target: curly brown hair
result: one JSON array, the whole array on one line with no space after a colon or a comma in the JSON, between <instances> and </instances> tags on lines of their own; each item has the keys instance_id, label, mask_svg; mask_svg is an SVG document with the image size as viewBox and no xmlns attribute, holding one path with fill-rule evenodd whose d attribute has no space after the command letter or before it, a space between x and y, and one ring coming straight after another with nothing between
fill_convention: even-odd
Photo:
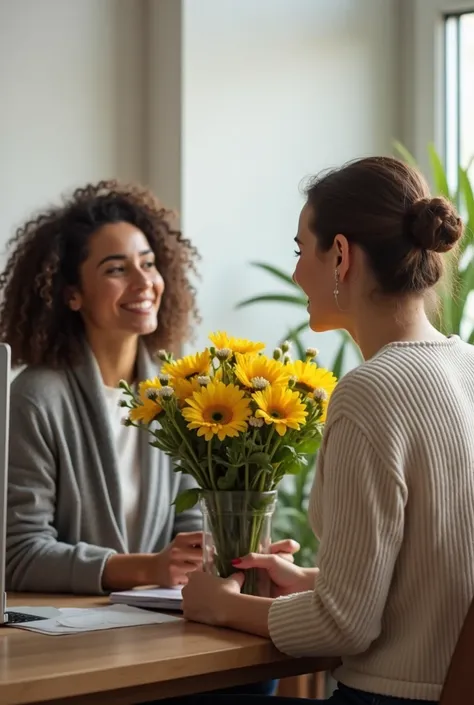
<instances>
[{"instance_id":1,"label":"curly brown hair","mask_svg":"<svg viewBox=\"0 0 474 705\"><path fill-rule=\"evenodd\" d=\"M155 255L157 267L166 284L158 314L157 331L143 337L152 355L161 348L175 351L191 334L193 325L198 319L195 295L189 276L196 273L197 251L175 226L175 213L164 208L149 191L139 186L122 184L112 179L77 189L61 206L51 208L19 228L8 244L12 251L5 269L0 276L0 340L11 345L13 365L42 365L58 369L77 362L84 334L83 318L68 307L65 294L67 286L80 286L79 268L88 255L88 243L91 236L104 225L119 222L129 222L144 233Z\"/></svg>"}]
</instances>

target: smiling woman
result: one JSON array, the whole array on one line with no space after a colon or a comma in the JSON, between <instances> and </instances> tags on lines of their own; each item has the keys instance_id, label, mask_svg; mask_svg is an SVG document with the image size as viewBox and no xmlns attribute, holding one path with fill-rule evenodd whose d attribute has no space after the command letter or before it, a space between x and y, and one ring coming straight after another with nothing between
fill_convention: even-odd
<instances>
[{"instance_id":1,"label":"smiling woman","mask_svg":"<svg viewBox=\"0 0 474 705\"><path fill-rule=\"evenodd\" d=\"M159 373L154 357L159 348L178 348L190 332L197 315L191 276L198 254L177 228L175 215L163 207L147 190L110 181L76 190L64 204L42 213L19 229L10 243L11 255L1 278L0 338L11 345L13 365L27 365L12 384L8 516L7 578L10 589L55 592L95 593L147 584L170 586L185 583L187 573L201 564L201 516L195 509L175 517L172 503L178 492L192 484L190 478L174 470L167 458L149 447L145 434L122 427L119 381L153 377Z\"/></svg>"}]
</instances>

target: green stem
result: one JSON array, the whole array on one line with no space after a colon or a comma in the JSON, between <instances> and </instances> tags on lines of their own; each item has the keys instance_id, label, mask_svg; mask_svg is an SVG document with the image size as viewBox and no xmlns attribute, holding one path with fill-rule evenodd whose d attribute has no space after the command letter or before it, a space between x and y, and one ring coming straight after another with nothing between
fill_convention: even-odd
<instances>
[{"instance_id":1,"label":"green stem","mask_svg":"<svg viewBox=\"0 0 474 705\"><path fill-rule=\"evenodd\" d=\"M217 491L217 486L214 475L212 459L212 438L208 442L208 450L207 454L208 460L208 470L210 483L213 489Z\"/></svg>"},{"instance_id":2,"label":"green stem","mask_svg":"<svg viewBox=\"0 0 474 705\"><path fill-rule=\"evenodd\" d=\"M203 476L201 475L201 471L198 460L188 440L185 435L182 431L175 419L170 414L169 418L171 423L174 427L178 433L181 439L183 440L193 462L194 466L194 471L198 482L203 489L205 486L205 482Z\"/></svg>"},{"instance_id":3,"label":"green stem","mask_svg":"<svg viewBox=\"0 0 474 705\"><path fill-rule=\"evenodd\" d=\"M265 452L268 453L269 453L270 444L272 439L275 432L275 430L274 425L272 425L266 442L265 445Z\"/></svg>"}]
</instances>

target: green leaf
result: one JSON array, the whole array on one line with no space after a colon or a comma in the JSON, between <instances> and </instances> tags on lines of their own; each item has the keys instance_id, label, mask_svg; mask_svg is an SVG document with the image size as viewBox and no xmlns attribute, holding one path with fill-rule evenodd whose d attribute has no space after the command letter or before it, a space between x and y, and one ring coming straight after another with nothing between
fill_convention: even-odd
<instances>
[{"instance_id":1,"label":"green leaf","mask_svg":"<svg viewBox=\"0 0 474 705\"><path fill-rule=\"evenodd\" d=\"M453 333L458 333L464 316L464 311L467 301L467 299L470 293L474 288L474 257L471 257L471 260L464 271L459 273L459 277L461 284L459 294L456 302L457 312L457 325Z\"/></svg>"},{"instance_id":2,"label":"green leaf","mask_svg":"<svg viewBox=\"0 0 474 705\"><path fill-rule=\"evenodd\" d=\"M260 262L251 262L250 264L255 267L259 268L271 274L282 281L297 289L299 288L295 281L294 281L292 277L282 270L272 265Z\"/></svg>"},{"instance_id":3,"label":"green leaf","mask_svg":"<svg viewBox=\"0 0 474 705\"><path fill-rule=\"evenodd\" d=\"M299 334L309 328L309 320L307 319L301 323L293 328L289 329L286 335L282 337L282 342L286 340L292 340L299 336Z\"/></svg>"},{"instance_id":4,"label":"green leaf","mask_svg":"<svg viewBox=\"0 0 474 705\"><path fill-rule=\"evenodd\" d=\"M333 363L331 367L333 373L338 380L341 376L342 377L344 365L345 353L347 345L347 339L343 338Z\"/></svg>"},{"instance_id":5,"label":"green leaf","mask_svg":"<svg viewBox=\"0 0 474 705\"><path fill-rule=\"evenodd\" d=\"M279 464L279 472L284 475L284 474L295 475L301 472L302 468L306 466L308 462L306 455L298 453L294 447L286 444L279 449L274 458L274 462Z\"/></svg>"},{"instance_id":6,"label":"green leaf","mask_svg":"<svg viewBox=\"0 0 474 705\"><path fill-rule=\"evenodd\" d=\"M400 142L395 140L393 144L395 150L405 162L413 167L417 168L417 163L414 157L406 147Z\"/></svg>"},{"instance_id":7,"label":"green leaf","mask_svg":"<svg viewBox=\"0 0 474 705\"><path fill-rule=\"evenodd\" d=\"M445 170L440 157L437 152L433 144L428 144L428 152L432 170L435 187L438 193L444 196L450 200L452 200Z\"/></svg>"},{"instance_id":8,"label":"green leaf","mask_svg":"<svg viewBox=\"0 0 474 705\"><path fill-rule=\"evenodd\" d=\"M247 460L249 464L253 464L263 468L272 468L271 462L271 458L269 454L264 452L256 452L249 456Z\"/></svg>"},{"instance_id":9,"label":"green leaf","mask_svg":"<svg viewBox=\"0 0 474 705\"><path fill-rule=\"evenodd\" d=\"M236 488L238 477L238 467L234 465L230 465L227 469L225 475L221 477L219 477L217 482L219 490L231 490Z\"/></svg>"},{"instance_id":10,"label":"green leaf","mask_svg":"<svg viewBox=\"0 0 474 705\"><path fill-rule=\"evenodd\" d=\"M466 212L466 227L464 236L461 241L460 246L460 258L466 250L468 246L474 244L474 196L472 187L467 170L460 168L459 171L459 191L461 203L464 207Z\"/></svg>"},{"instance_id":11,"label":"green leaf","mask_svg":"<svg viewBox=\"0 0 474 705\"><path fill-rule=\"evenodd\" d=\"M306 349L303 345L300 339L299 334L305 330L309 329L309 321L308 319L288 331L284 337L282 337L281 342L288 340L293 342L297 351L299 358L304 361L306 358Z\"/></svg>"},{"instance_id":12,"label":"green leaf","mask_svg":"<svg viewBox=\"0 0 474 705\"><path fill-rule=\"evenodd\" d=\"M269 294L259 295L242 301L237 304L235 308L240 308L257 303L261 303L270 302L275 303L278 302L307 307L307 298L302 296L281 294L276 293L274 294Z\"/></svg>"},{"instance_id":13,"label":"green leaf","mask_svg":"<svg viewBox=\"0 0 474 705\"><path fill-rule=\"evenodd\" d=\"M188 510L195 506L195 504L199 501L201 492L199 488L191 488L185 490L178 495L173 503L175 505L176 511L178 514Z\"/></svg>"},{"instance_id":14,"label":"green leaf","mask_svg":"<svg viewBox=\"0 0 474 705\"><path fill-rule=\"evenodd\" d=\"M295 446L288 445L284 445L282 446L281 446L276 455L276 459L281 460L282 460L288 457L296 458L297 457L297 453L294 447Z\"/></svg>"},{"instance_id":15,"label":"green leaf","mask_svg":"<svg viewBox=\"0 0 474 705\"><path fill-rule=\"evenodd\" d=\"M314 455L320 447L321 442L321 438L315 438L307 440L300 445L298 445L298 453L309 455Z\"/></svg>"}]
</instances>

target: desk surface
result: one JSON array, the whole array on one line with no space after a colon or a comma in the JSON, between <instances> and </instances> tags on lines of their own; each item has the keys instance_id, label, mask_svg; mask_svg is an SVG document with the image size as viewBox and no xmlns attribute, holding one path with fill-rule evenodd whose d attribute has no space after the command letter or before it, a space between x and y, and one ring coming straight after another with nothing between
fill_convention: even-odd
<instances>
[{"instance_id":1,"label":"desk surface","mask_svg":"<svg viewBox=\"0 0 474 705\"><path fill-rule=\"evenodd\" d=\"M0 704L5 705L23 705L37 703L104 705L108 703L124 705L264 679L275 678L328 669L332 665L330 659L291 659L282 654L267 640L246 634L206 626L181 620L173 623L114 629L73 635L47 636L9 627L0 628ZM107 603L108 599L87 597L26 595L9 595L8 604L10 608L21 605L88 606Z\"/></svg>"}]
</instances>

